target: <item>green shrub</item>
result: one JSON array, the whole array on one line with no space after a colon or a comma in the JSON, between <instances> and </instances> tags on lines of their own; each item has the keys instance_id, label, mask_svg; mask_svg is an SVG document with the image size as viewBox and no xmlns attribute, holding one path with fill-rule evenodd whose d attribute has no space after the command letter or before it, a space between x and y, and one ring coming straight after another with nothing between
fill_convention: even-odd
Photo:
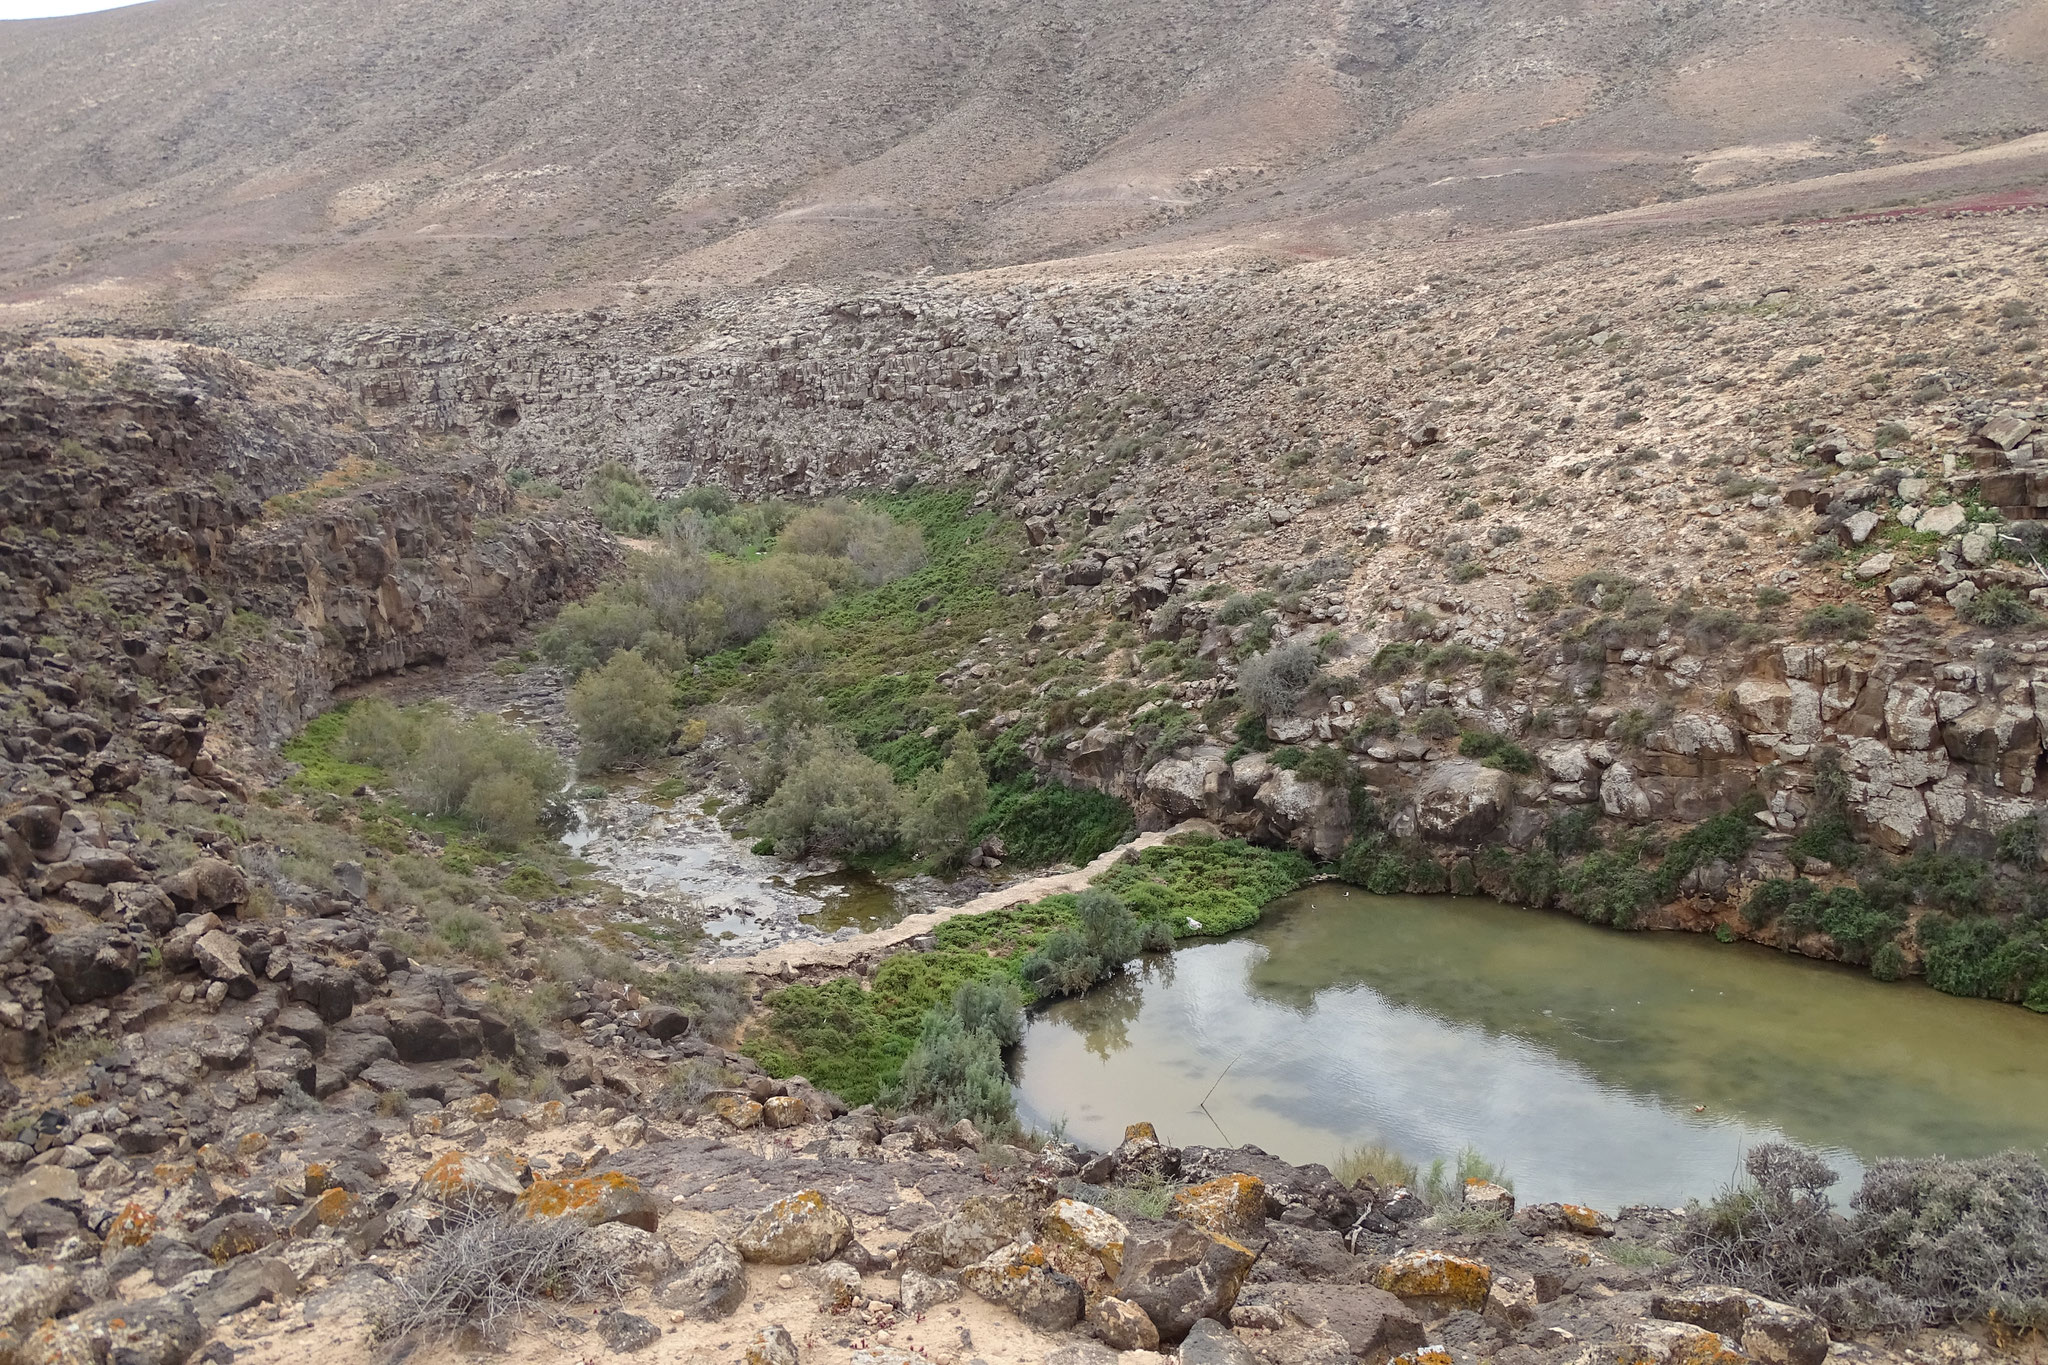
<instances>
[{"instance_id":1,"label":"green shrub","mask_svg":"<svg viewBox=\"0 0 2048 1365\"><path fill-rule=\"evenodd\" d=\"M992 979L963 981L955 991L953 1010L967 1030L988 1034L1003 1048L1015 1046L1022 1038L1022 996L1015 983L1005 979Z\"/></svg>"},{"instance_id":2,"label":"green shrub","mask_svg":"<svg viewBox=\"0 0 2048 1365\"><path fill-rule=\"evenodd\" d=\"M932 1010L923 1017L916 1042L902 1064L896 1086L888 1098L892 1106L931 1115L945 1126L966 1118L986 1133L1007 1128L1014 1120L1014 1097L998 1041L989 1032L968 1028L953 1010Z\"/></svg>"},{"instance_id":3,"label":"green shrub","mask_svg":"<svg viewBox=\"0 0 2048 1365\"><path fill-rule=\"evenodd\" d=\"M805 732L793 741L791 766L751 820L749 830L757 839L770 840L777 856L793 859L816 854L841 855L877 852L894 843L902 817L900 798L888 768L854 749L843 737L830 729Z\"/></svg>"},{"instance_id":4,"label":"green shrub","mask_svg":"<svg viewBox=\"0 0 2048 1365\"><path fill-rule=\"evenodd\" d=\"M1446 739L1460 732L1456 714L1447 707L1429 707L1417 714L1414 723L1415 732L1427 738L1439 740Z\"/></svg>"},{"instance_id":5,"label":"green shrub","mask_svg":"<svg viewBox=\"0 0 2048 1365\"><path fill-rule=\"evenodd\" d=\"M2028 1003L2041 983L2048 982L2048 933L2040 923L2007 924L1983 915L1955 916L1938 912L1922 916L1914 930L1922 949L1923 968L1929 985L1953 995Z\"/></svg>"},{"instance_id":6,"label":"green shrub","mask_svg":"<svg viewBox=\"0 0 2048 1365\"><path fill-rule=\"evenodd\" d=\"M460 813L468 823L483 833L490 844L500 848L515 848L537 837L541 831L541 817L544 801L527 776L508 771L485 773L472 783L461 804Z\"/></svg>"},{"instance_id":7,"label":"green shrub","mask_svg":"<svg viewBox=\"0 0 2048 1365\"><path fill-rule=\"evenodd\" d=\"M2001 584L1983 589L1957 610L1957 615L1970 624L1993 630L2006 630L2033 624L2039 618L2026 599L2014 588Z\"/></svg>"},{"instance_id":8,"label":"green shrub","mask_svg":"<svg viewBox=\"0 0 2048 1365\"><path fill-rule=\"evenodd\" d=\"M1306 751L1294 768L1295 774L1303 780L1333 787L1348 784L1351 774L1350 765L1340 750L1331 747L1319 746Z\"/></svg>"},{"instance_id":9,"label":"green shrub","mask_svg":"<svg viewBox=\"0 0 2048 1365\"><path fill-rule=\"evenodd\" d=\"M1867 636L1875 621L1873 613L1860 604L1831 604L1812 608L1801 616L1798 629L1801 636L1808 638L1862 639Z\"/></svg>"},{"instance_id":10,"label":"green shrub","mask_svg":"<svg viewBox=\"0 0 2048 1365\"><path fill-rule=\"evenodd\" d=\"M1533 755L1506 737L1495 733L1484 731L1464 731L1460 739L1459 751L1463 756L1479 758L1484 766L1516 774L1526 775L1535 771L1536 763Z\"/></svg>"},{"instance_id":11,"label":"green shrub","mask_svg":"<svg viewBox=\"0 0 2048 1365\"><path fill-rule=\"evenodd\" d=\"M1394 641L1382 646L1376 653L1370 666L1375 675L1383 677L1398 676L1412 670L1427 651L1421 646L1409 641Z\"/></svg>"},{"instance_id":12,"label":"green shrub","mask_svg":"<svg viewBox=\"0 0 2048 1365\"><path fill-rule=\"evenodd\" d=\"M1193 935L1221 935L1255 924L1265 904L1309 882L1314 870L1305 858L1290 850L1260 850L1237 840L1219 840L1198 835L1180 837L1146 850L1134 860L1125 861L1099 879L1098 886L1118 896L1141 921L1166 925L1176 939Z\"/></svg>"},{"instance_id":13,"label":"green shrub","mask_svg":"<svg viewBox=\"0 0 2048 1365\"><path fill-rule=\"evenodd\" d=\"M1642 852L1637 846L1608 850L1598 850L1564 867L1557 878L1558 900L1562 907L1588 922L1623 929L1633 928L1642 912L1658 903L1656 874L1643 866Z\"/></svg>"},{"instance_id":14,"label":"green shrub","mask_svg":"<svg viewBox=\"0 0 2048 1365\"><path fill-rule=\"evenodd\" d=\"M600 667L583 675L570 690L566 704L582 739L581 765L585 771L610 770L662 754L677 729L671 677L632 649L616 653Z\"/></svg>"},{"instance_id":15,"label":"green shrub","mask_svg":"<svg viewBox=\"0 0 2048 1365\"><path fill-rule=\"evenodd\" d=\"M1676 838L1666 850L1657 870L1655 895L1659 901L1668 901L1675 897L1683 880L1697 868L1717 861L1729 864L1737 863L1755 844L1763 832L1754 817L1765 805L1761 796L1751 793L1730 810L1701 822Z\"/></svg>"},{"instance_id":16,"label":"green shrub","mask_svg":"<svg viewBox=\"0 0 2048 1365\"><path fill-rule=\"evenodd\" d=\"M969 830L970 843L978 844L993 834L1003 842L1006 860L1022 868L1056 863L1085 864L1129 838L1135 829L1135 814L1125 802L1092 788L1068 787L1052 781L1039 782L1026 774L994 788L988 810Z\"/></svg>"},{"instance_id":17,"label":"green shrub","mask_svg":"<svg viewBox=\"0 0 2048 1365\"><path fill-rule=\"evenodd\" d=\"M1837 867L1854 866L1860 855L1847 817L1830 813L1815 814L1786 847L1787 856L1799 867L1809 861L1820 860Z\"/></svg>"},{"instance_id":18,"label":"green shrub","mask_svg":"<svg viewBox=\"0 0 2048 1365\"><path fill-rule=\"evenodd\" d=\"M1022 963L1023 979L1040 995L1070 996L1085 992L1105 975L1105 966L1101 958L1090 951L1086 938L1076 929L1059 929Z\"/></svg>"},{"instance_id":19,"label":"green shrub","mask_svg":"<svg viewBox=\"0 0 2048 1365\"><path fill-rule=\"evenodd\" d=\"M971 834L989 809L990 791L986 773L970 737L963 729L951 742L944 765L920 774L906 797L900 833L903 844L931 864L944 867L956 866L977 844Z\"/></svg>"}]
</instances>

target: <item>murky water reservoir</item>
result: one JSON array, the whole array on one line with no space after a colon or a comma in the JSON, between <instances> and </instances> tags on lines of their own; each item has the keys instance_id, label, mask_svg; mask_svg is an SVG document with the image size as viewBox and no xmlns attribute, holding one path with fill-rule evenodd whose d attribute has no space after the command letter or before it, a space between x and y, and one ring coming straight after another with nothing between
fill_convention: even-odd
<instances>
[{"instance_id":1,"label":"murky water reservoir","mask_svg":"<svg viewBox=\"0 0 2048 1365\"><path fill-rule=\"evenodd\" d=\"M1607 1208L1711 1196L1739 1172L1742 1152L1761 1141L1789 1139L1826 1151L1853 1181L1862 1162L1885 1156L1966 1155L2048 1144L2048 1019L2012 1006L1946 997L1917 984L1879 984L1859 971L1693 935L1613 933L1558 916L1461 898L1374 897L1342 887L1316 886L1272 906L1260 925L1227 941L1192 944L1123 981L1037 1013L1015 1062L1021 1115L1042 1128L1064 1118L1071 1137L1106 1150L1129 1122L1149 1118L1174 1143L1253 1144L1296 1162L1333 1162L1344 1149L1382 1142L1422 1165L1471 1145L1508 1169L1522 1201L1569 1200Z\"/></svg>"}]
</instances>

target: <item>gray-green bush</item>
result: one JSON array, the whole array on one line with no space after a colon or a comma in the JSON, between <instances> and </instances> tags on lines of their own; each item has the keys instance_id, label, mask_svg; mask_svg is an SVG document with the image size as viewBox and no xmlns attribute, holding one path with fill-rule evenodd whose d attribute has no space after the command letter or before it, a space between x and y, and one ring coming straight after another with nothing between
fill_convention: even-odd
<instances>
[{"instance_id":1,"label":"gray-green bush","mask_svg":"<svg viewBox=\"0 0 2048 1365\"><path fill-rule=\"evenodd\" d=\"M672 698L672 680L667 672L646 660L637 650L627 650L614 654L604 665L582 675L570 690L566 705L577 725L582 746L579 764L587 773L625 766L663 753L675 731L677 720Z\"/></svg>"}]
</instances>

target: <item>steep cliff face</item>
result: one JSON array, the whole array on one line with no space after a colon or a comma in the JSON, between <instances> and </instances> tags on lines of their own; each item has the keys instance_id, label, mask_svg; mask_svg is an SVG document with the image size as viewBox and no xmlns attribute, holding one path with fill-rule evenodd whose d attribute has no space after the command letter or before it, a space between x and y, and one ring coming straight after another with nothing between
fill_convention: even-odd
<instances>
[{"instance_id":1,"label":"steep cliff face","mask_svg":"<svg viewBox=\"0 0 2048 1365\"><path fill-rule=\"evenodd\" d=\"M566 519L532 514L490 467L424 451L409 434L366 429L342 393L305 375L261 370L216 351L168 344L78 340L11 347L0 357L0 560L7 576L8 687L31 714L54 700L100 714L103 730L161 707L220 708L216 744L252 753L278 741L329 702L335 687L419 663L449 659L483 640L504 638L541 610L594 583L617 553L601 532ZM30 737L31 767L45 758L43 742Z\"/></svg>"}]
</instances>

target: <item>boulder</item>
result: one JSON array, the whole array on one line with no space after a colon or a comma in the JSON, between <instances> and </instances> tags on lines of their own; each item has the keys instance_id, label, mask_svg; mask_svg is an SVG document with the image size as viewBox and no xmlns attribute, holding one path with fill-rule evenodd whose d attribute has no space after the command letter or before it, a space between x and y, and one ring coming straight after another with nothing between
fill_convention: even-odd
<instances>
[{"instance_id":1,"label":"boulder","mask_svg":"<svg viewBox=\"0 0 2048 1365\"><path fill-rule=\"evenodd\" d=\"M1416 1312L1393 1294L1364 1284L1282 1284L1274 1287L1271 1301L1306 1327L1337 1334L1353 1356L1376 1358L1422 1346L1425 1340L1424 1324Z\"/></svg>"},{"instance_id":2,"label":"boulder","mask_svg":"<svg viewBox=\"0 0 2048 1365\"><path fill-rule=\"evenodd\" d=\"M1223 1317L1234 1304L1255 1260L1254 1253L1236 1241L1184 1224L1165 1236L1132 1239L1126 1244L1122 1267L1111 1292L1141 1308L1158 1329L1162 1342L1170 1344L1182 1339L1196 1320Z\"/></svg>"},{"instance_id":3,"label":"boulder","mask_svg":"<svg viewBox=\"0 0 2048 1365\"><path fill-rule=\"evenodd\" d=\"M249 893L247 879L239 867L216 857L202 857L186 868L162 880L159 884L182 913L216 913L235 910L247 902Z\"/></svg>"},{"instance_id":4,"label":"boulder","mask_svg":"<svg viewBox=\"0 0 2048 1365\"><path fill-rule=\"evenodd\" d=\"M213 929L199 937L193 945L193 960L199 971L209 979L228 983L233 994L237 986L246 987L248 993L253 993L255 981L247 966L239 941L220 929Z\"/></svg>"},{"instance_id":5,"label":"boulder","mask_svg":"<svg viewBox=\"0 0 2048 1365\"><path fill-rule=\"evenodd\" d=\"M674 1269L674 1255L666 1243L647 1230L624 1222L607 1222L592 1228L588 1235L588 1244L618 1267L634 1283L650 1287L667 1281Z\"/></svg>"},{"instance_id":6,"label":"boulder","mask_svg":"<svg viewBox=\"0 0 2048 1365\"><path fill-rule=\"evenodd\" d=\"M1130 1234L1125 1224L1102 1209L1075 1199L1063 1198L1051 1205L1040 1219L1040 1241L1059 1254L1063 1267L1069 1258L1085 1258L1095 1263L1098 1273L1112 1279L1120 1272L1124 1248Z\"/></svg>"},{"instance_id":7,"label":"boulder","mask_svg":"<svg viewBox=\"0 0 2048 1365\"><path fill-rule=\"evenodd\" d=\"M631 1353L655 1344L661 1339L661 1330L646 1318L620 1309L613 1309L600 1314L596 1322L598 1334L612 1351L619 1353Z\"/></svg>"},{"instance_id":8,"label":"boulder","mask_svg":"<svg viewBox=\"0 0 2048 1365\"><path fill-rule=\"evenodd\" d=\"M294 953L290 996L292 1000L306 1004L328 1025L336 1024L352 1015L356 1002L356 978L352 974L324 964L302 960Z\"/></svg>"},{"instance_id":9,"label":"boulder","mask_svg":"<svg viewBox=\"0 0 2048 1365\"><path fill-rule=\"evenodd\" d=\"M1211 1319L1202 1319L1193 1324L1181 1345L1179 1356L1180 1365L1262 1365L1259 1359L1226 1325Z\"/></svg>"},{"instance_id":10,"label":"boulder","mask_svg":"<svg viewBox=\"0 0 2048 1365\"><path fill-rule=\"evenodd\" d=\"M1087 1310L1086 1320L1089 1330L1105 1345L1119 1352L1132 1350L1155 1351L1161 1343L1157 1329L1143 1310L1133 1303L1113 1297L1102 1297Z\"/></svg>"},{"instance_id":11,"label":"boulder","mask_svg":"<svg viewBox=\"0 0 2048 1365\"><path fill-rule=\"evenodd\" d=\"M216 1217L201 1227L193 1236L193 1242L199 1251L218 1264L268 1247L277 1240L276 1231L265 1218L256 1213L240 1212Z\"/></svg>"},{"instance_id":12,"label":"boulder","mask_svg":"<svg viewBox=\"0 0 2048 1365\"><path fill-rule=\"evenodd\" d=\"M183 1365L201 1343L206 1333L191 1302L178 1296L168 1295L135 1302L109 1302L67 1318L46 1321L24 1341L14 1356L19 1365Z\"/></svg>"},{"instance_id":13,"label":"boulder","mask_svg":"<svg viewBox=\"0 0 2048 1365\"><path fill-rule=\"evenodd\" d=\"M1266 1223L1266 1191L1264 1183L1256 1176L1236 1173L1191 1186L1176 1193L1167 1212L1168 1219L1187 1222L1223 1236L1241 1241L1256 1239L1263 1235Z\"/></svg>"},{"instance_id":14,"label":"boulder","mask_svg":"<svg viewBox=\"0 0 2048 1365\"><path fill-rule=\"evenodd\" d=\"M661 1202L645 1191L637 1179L616 1171L606 1171L593 1176L536 1180L515 1198L512 1211L519 1217L541 1220L570 1219L595 1227L616 1223L628 1224L650 1233L656 1231L662 1211Z\"/></svg>"},{"instance_id":15,"label":"boulder","mask_svg":"<svg viewBox=\"0 0 2048 1365\"><path fill-rule=\"evenodd\" d=\"M904 1314L913 1316L920 1315L937 1305L958 1299L961 1289L956 1282L927 1274L912 1267L904 1269L899 1284L899 1301Z\"/></svg>"},{"instance_id":16,"label":"boulder","mask_svg":"<svg viewBox=\"0 0 2048 1365\"><path fill-rule=\"evenodd\" d=\"M1171 1179L1179 1174L1180 1154L1177 1149L1167 1146L1160 1140L1152 1123L1140 1122L1127 1126L1123 1140L1112 1154L1113 1166L1118 1178L1126 1181L1147 1178Z\"/></svg>"},{"instance_id":17,"label":"boulder","mask_svg":"<svg viewBox=\"0 0 2048 1365\"><path fill-rule=\"evenodd\" d=\"M1474 760L1452 759L1437 763L1417 787L1414 798L1415 833L1432 842L1465 845L1479 844L1497 829L1513 804L1514 778L1502 771L1486 768Z\"/></svg>"},{"instance_id":18,"label":"boulder","mask_svg":"<svg viewBox=\"0 0 2048 1365\"><path fill-rule=\"evenodd\" d=\"M140 950L134 939L115 927L101 925L55 936L44 946L44 961L65 999L74 1006L116 995L135 982L140 962Z\"/></svg>"},{"instance_id":19,"label":"boulder","mask_svg":"<svg viewBox=\"0 0 2048 1365\"><path fill-rule=\"evenodd\" d=\"M1042 1244L1020 1242L1006 1246L961 1271L962 1285L984 1299L1012 1312L1028 1325L1046 1332L1063 1331L1080 1320L1084 1305L1083 1290L1073 1278L1054 1269Z\"/></svg>"},{"instance_id":20,"label":"boulder","mask_svg":"<svg viewBox=\"0 0 2048 1365\"><path fill-rule=\"evenodd\" d=\"M471 1045L465 1050L467 1039L451 1022L440 1015L424 1010L413 1010L390 1017L388 1036L398 1060L408 1063L426 1063L453 1060L475 1053L476 1047Z\"/></svg>"},{"instance_id":21,"label":"boulder","mask_svg":"<svg viewBox=\"0 0 2048 1365\"><path fill-rule=\"evenodd\" d=\"M434 1159L423 1171L413 1190L413 1200L451 1209L507 1209L525 1192L518 1173L509 1160L496 1156L489 1157L461 1150L451 1150Z\"/></svg>"},{"instance_id":22,"label":"boulder","mask_svg":"<svg viewBox=\"0 0 2048 1365\"><path fill-rule=\"evenodd\" d=\"M794 1096L774 1096L760 1103L762 1124L771 1129L785 1129L801 1125L806 1119L806 1108L803 1100Z\"/></svg>"},{"instance_id":23,"label":"boulder","mask_svg":"<svg viewBox=\"0 0 2048 1365\"><path fill-rule=\"evenodd\" d=\"M977 1195L968 1197L953 1215L915 1230L905 1247L904 1262L930 1274L979 1262L1003 1246L1033 1239L1034 1221L1032 1209L1023 1199L1013 1195Z\"/></svg>"},{"instance_id":24,"label":"boulder","mask_svg":"<svg viewBox=\"0 0 2048 1365\"><path fill-rule=\"evenodd\" d=\"M0 1276L0 1336L10 1337L47 1319L84 1304L75 1274L65 1267L51 1265L29 1265L20 1267Z\"/></svg>"},{"instance_id":25,"label":"boulder","mask_svg":"<svg viewBox=\"0 0 2048 1365\"><path fill-rule=\"evenodd\" d=\"M714 1241L705 1246L686 1269L658 1292L657 1301L665 1308L680 1312L691 1319L722 1319L734 1313L744 1301L749 1286L744 1264L738 1253L727 1243Z\"/></svg>"},{"instance_id":26,"label":"boulder","mask_svg":"<svg viewBox=\"0 0 2048 1365\"><path fill-rule=\"evenodd\" d=\"M831 1259L852 1239L851 1221L817 1190L806 1190L777 1200L750 1221L736 1240L736 1248L745 1261L772 1264L796 1264Z\"/></svg>"},{"instance_id":27,"label":"boulder","mask_svg":"<svg viewBox=\"0 0 2048 1365\"><path fill-rule=\"evenodd\" d=\"M79 1173L75 1170L55 1165L45 1165L30 1170L12 1183L0 1197L0 1215L10 1220L20 1217L25 1210L40 1202L51 1201L73 1205L79 1204L82 1192Z\"/></svg>"},{"instance_id":28,"label":"boulder","mask_svg":"<svg viewBox=\"0 0 2048 1365\"><path fill-rule=\"evenodd\" d=\"M740 1357L740 1365L801 1365L796 1343L787 1330L779 1324L760 1329L745 1344Z\"/></svg>"},{"instance_id":29,"label":"boulder","mask_svg":"<svg viewBox=\"0 0 2048 1365\"><path fill-rule=\"evenodd\" d=\"M1475 1178L1466 1180L1462 1193L1462 1203L1469 1209L1495 1214L1503 1218L1511 1217L1515 1210L1515 1197L1510 1190L1493 1182Z\"/></svg>"},{"instance_id":30,"label":"boulder","mask_svg":"<svg viewBox=\"0 0 2048 1365\"><path fill-rule=\"evenodd\" d=\"M1437 1251L1405 1251L1382 1265L1377 1276L1378 1287L1436 1317L1464 1308L1478 1313L1484 1309L1491 1286L1492 1270L1482 1262Z\"/></svg>"},{"instance_id":31,"label":"boulder","mask_svg":"<svg viewBox=\"0 0 2048 1365\"><path fill-rule=\"evenodd\" d=\"M300 1278L288 1263L276 1257L251 1255L240 1259L224 1273L214 1278L194 1300L195 1309L204 1323L212 1323L263 1303L284 1301L296 1296L300 1288Z\"/></svg>"}]
</instances>

